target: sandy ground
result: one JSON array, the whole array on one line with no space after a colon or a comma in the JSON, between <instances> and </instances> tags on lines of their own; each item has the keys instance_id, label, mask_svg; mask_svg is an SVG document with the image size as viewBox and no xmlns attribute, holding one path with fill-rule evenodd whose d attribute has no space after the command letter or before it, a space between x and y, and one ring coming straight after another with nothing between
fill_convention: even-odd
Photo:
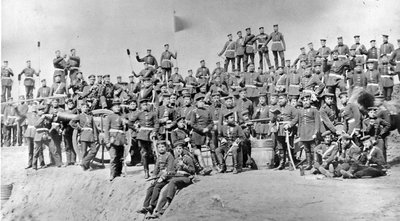
<instances>
[{"instance_id":1,"label":"sandy ground","mask_svg":"<svg viewBox=\"0 0 400 221\"><path fill-rule=\"evenodd\" d=\"M226 174L216 174L209 177L200 177L201 181L185 189L179 193L161 220L347 220L396 220L400 215L400 166L394 165L386 177L371 179L350 180L336 179L332 180L313 175L299 176L299 171L277 171L269 170L247 171L238 175ZM135 211L141 207L147 185L143 178L142 170L138 167L128 167L128 176L119 178L111 183L107 180L109 173L108 167L84 173L77 165L65 168L48 168L36 171L23 169L27 162L27 154L26 147L2 148L1 159L1 184L14 183L13 193L9 201L2 206L2 220L113 220L144 220ZM400 150L398 140L391 139L397 143L390 142L389 161L400 158ZM48 162L48 154L46 150L44 159Z\"/></svg>"}]
</instances>

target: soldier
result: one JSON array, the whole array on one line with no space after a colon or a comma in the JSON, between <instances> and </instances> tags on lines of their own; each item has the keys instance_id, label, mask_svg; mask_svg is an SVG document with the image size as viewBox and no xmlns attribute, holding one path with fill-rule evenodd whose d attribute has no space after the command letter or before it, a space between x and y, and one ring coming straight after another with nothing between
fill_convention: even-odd
<instances>
[{"instance_id":1,"label":"soldier","mask_svg":"<svg viewBox=\"0 0 400 221\"><path fill-rule=\"evenodd\" d=\"M265 70L264 69L264 62L263 60L265 57L267 65L265 68L266 69L272 66L269 58L269 51L267 45L265 44L269 36L268 35L264 33L264 27L261 27L259 28L260 34L257 35L255 39L257 42L257 49L259 57L259 67L261 67L261 71Z\"/></svg>"},{"instance_id":2,"label":"soldier","mask_svg":"<svg viewBox=\"0 0 400 221\"><path fill-rule=\"evenodd\" d=\"M190 119L191 113L194 108L193 104L192 106L192 102L191 95L188 93L183 96L183 104L181 108L180 109L180 116L185 118L186 121L190 121Z\"/></svg>"},{"instance_id":3,"label":"soldier","mask_svg":"<svg viewBox=\"0 0 400 221\"><path fill-rule=\"evenodd\" d=\"M356 66L353 73L350 77L349 82L350 90L350 94L352 94L352 92L354 89L361 88L365 89L367 86L367 78L362 68L363 64L359 59L356 64Z\"/></svg>"},{"instance_id":4,"label":"soldier","mask_svg":"<svg viewBox=\"0 0 400 221\"><path fill-rule=\"evenodd\" d=\"M184 84L185 84L185 82L182 76L178 73L179 69L180 68L176 67L174 69L174 73L171 77L172 82L174 86L174 91L176 91L176 92L181 90L182 89Z\"/></svg>"},{"instance_id":5,"label":"soldier","mask_svg":"<svg viewBox=\"0 0 400 221\"><path fill-rule=\"evenodd\" d=\"M357 61L361 62L359 63L363 63L365 62L364 55L366 55L368 53L366 47L362 44L360 42L360 36L358 35L356 35L354 36L355 44L352 45L350 49L354 49L355 50L356 60Z\"/></svg>"},{"instance_id":6,"label":"soldier","mask_svg":"<svg viewBox=\"0 0 400 221\"><path fill-rule=\"evenodd\" d=\"M139 100L141 112L134 116L130 121L134 123L139 120L139 127L137 135L138 145L140 149L143 167L144 167L145 179L149 178L149 160L152 154L151 149L152 151L152 143L158 131L159 127L159 121L156 113L149 110L148 102L147 98Z\"/></svg>"},{"instance_id":7,"label":"soldier","mask_svg":"<svg viewBox=\"0 0 400 221\"><path fill-rule=\"evenodd\" d=\"M97 80L96 84L99 86L103 84L103 75L97 75Z\"/></svg>"},{"instance_id":8,"label":"soldier","mask_svg":"<svg viewBox=\"0 0 400 221\"><path fill-rule=\"evenodd\" d=\"M247 94L247 90L246 88L242 88L240 89L239 90L239 99L236 100L236 109L238 113L238 119L235 119L239 122L243 121L242 120L242 117L240 113L246 110L247 111L248 111L251 116L253 113L253 102L248 98ZM257 95L252 95L258 97L258 93ZM253 97L252 97L253 99L255 98Z\"/></svg>"},{"instance_id":9,"label":"soldier","mask_svg":"<svg viewBox=\"0 0 400 221\"><path fill-rule=\"evenodd\" d=\"M218 93L218 95L227 96L229 93L227 86L221 83L221 78L222 77L218 76L213 80L209 90L208 89L208 94L211 95L215 93Z\"/></svg>"},{"instance_id":10,"label":"soldier","mask_svg":"<svg viewBox=\"0 0 400 221\"><path fill-rule=\"evenodd\" d=\"M214 78L218 77L216 76L222 77L222 73L224 73L224 69L221 66L220 62L218 62L220 61L216 62L216 67L212 72L211 79L210 79L211 81L215 79Z\"/></svg>"},{"instance_id":11,"label":"soldier","mask_svg":"<svg viewBox=\"0 0 400 221\"><path fill-rule=\"evenodd\" d=\"M286 46L284 38L282 33L278 32L278 24L275 24L274 26L273 24L274 32L271 33L266 43L264 44L267 45L272 39L272 44L271 49L274 55L275 67L277 67L279 66L278 59L278 53L281 60L281 64L283 67L285 59L284 56L284 51L286 50Z\"/></svg>"},{"instance_id":12,"label":"soldier","mask_svg":"<svg viewBox=\"0 0 400 221\"><path fill-rule=\"evenodd\" d=\"M4 128L5 132L4 145L7 147L11 146L15 146L17 142L17 120L18 116L17 109L17 103L10 103L5 106L4 113ZM7 101L9 102L13 102L13 98L9 97Z\"/></svg>"},{"instance_id":13,"label":"soldier","mask_svg":"<svg viewBox=\"0 0 400 221\"><path fill-rule=\"evenodd\" d=\"M352 142L352 138L351 136L347 134L343 134L341 137L341 146L342 150L340 155L339 156L337 161L339 163L335 169L334 174L334 176L340 177L344 174L349 170L351 165L356 164L359 162L362 152L362 150L356 145Z\"/></svg>"},{"instance_id":14,"label":"soldier","mask_svg":"<svg viewBox=\"0 0 400 221\"><path fill-rule=\"evenodd\" d=\"M353 137L353 135L359 135L359 131L361 128L361 115L360 111L358 107L355 103L348 103L348 96L347 92L341 92L339 95L340 101L344 108L341 111L340 115L342 119L343 123L343 131Z\"/></svg>"},{"instance_id":15,"label":"soldier","mask_svg":"<svg viewBox=\"0 0 400 221\"><path fill-rule=\"evenodd\" d=\"M242 36L242 32L240 31L237 32L238 38L236 41L236 49L235 53L236 59L236 65L239 72L241 71L241 63L243 60L243 69L247 69L246 68L244 61L245 47L244 43L244 39Z\"/></svg>"},{"instance_id":16,"label":"soldier","mask_svg":"<svg viewBox=\"0 0 400 221\"><path fill-rule=\"evenodd\" d=\"M24 86L25 84L26 94L26 98L28 99L32 99L33 97L33 89L35 88L35 84L34 75L39 76L39 75L41 71L40 69L37 73L32 67L31 69L31 61L29 60L25 63L27 63L27 67L24 69L22 71L18 76L18 81L22 80L21 79L21 75L25 75Z\"/></svg>"},{"instance_id":17,"label":"soldier","mask_svg":"<svg viewBox=\"0 0 400 221\"><path fill-rule=\"evenodd\" d=\"M338 52L338 56L339 60L341 60L346 59L348 54L349 54L349 47L343 43L343 36L342 38L341 36L337 38L338 42L338 44L339 45L335 46L334 51L337 51Z\"/></svg>"},{"instance_id":18,"label":"soldier","mask_svg":"<svg viewBox=\"0 0 400 221\"><path fill-rule=\"evenodd\" d=\"M34 122L34 126L36 130L34 138L34 148L32 165L32 169L37 170L37 160L39 159L41 167L41 168L45 168L46 167L44 163L43 154L43 150L47 145L49 148L50 139L49 134L49 130L51 127L51 121L53 117L47 114L44 114L44 112L47 107L43 105L39 106L38 106L37 110L38 112Z\"/></svg>"},{"instance_id":19,"label":"soldier","mask_svg":"<svg viewBox=\"0 0 400 221\"><path fill-rule=\"evenodd\" d=\"M221 139L221 146L216 149L216 153L218 158L219 166L218 173L222 173L226 171L225 157L231 152L232 154L233 170L233 174L238 174L239 165L238 167L239 161L238 154L241 150L240 143L245 137L241 127L235 123L234 112L229 112L223 116L227 120L227 124L222 126L220 135Z\"/></svg>"},{"instance_id":20,"label":"soldier","mask_svg":"<svg viewBox=\"0 0 400 221\"><path fill-rule=\"evenodd\" d=\"M275 90L274 92L282 93L287 92L287 83L288 79L286 74L283 71L283 67L281 66L279 66L275 76L273 85L275 85Z\"/></svg>"},{"instance_id":21,"label":"soldier","mask_svg":"<svg viewBox=\"0 0 400 221\"><path fill-rule=\"evenodd\" d=\"M336 105L337 104L333 104L335 95L331 93L326 92L320 96L323 100L323 103L320 109L320 121L321 119L320 128L320 133L323 133L328 130L335 134L339 134L342 132L336 130L335 126L339 121L339 111Z\"/></svg>"},{"instance_id":22,"label":"soldier","mask_svg":"<svg viewBox=\"0 0 400 221\"><path fill-rule=\"evenodd\" d=\"M96 155L98 150L97 148L98 134L96 125L95 125L93 117L86 102L81 105L81 113L74 118L74 119L70 121L70 126L75 129L77 129L80 133L81 151L82 161L80 167L85 171L90 168L90 163ZM114 139L119 139L118 135L121 134L123 135L125 133L111 132L116 129L115 127L121 126L119 121L122 119L118 114L120 114L115 110L113 110L114 114L110 115L106 119L104 127L110 130L106 132L109 136L114 133L117 134ZM117 158L118 159L113 159L112 166L114 166L115 161L121 160ZM116 146L115 148L116 152L118 151ZM112 152L110 148L110 156Z\"/></svg>"},{"instance_id":23,"label":"soldier","mask_svg":"<svg viewBox=\"0 0 400 221\"><path fill-rule=\"evenodd\" d=\"M332 53L332 60L328 62L325 58L323 61L322 69L324 73L328 72L328 75L325 77L324 82L329 93L335 93L337 86L342 91L344 91L346 86L345 83L345 72L346 70L349 66L349 60L341 59L339 59L339 53L337 50L333 50Z\"/></svg>"},{"instance_id":24,"label":"soldier","mask_svg":"<svg viewBox=\"0 0 400 221\"><path fill-rule=\"evenodd\" d=\"M305 47L301 47L300 49L301 53L296 59L293 64L295 67L299 61L306 61L308 57L308 55L306 53Z\"/></svg>"},{"instance_id":25,"label":"soldier","mask_svg":"<svg viewBox=\"0 0 400 221\"><path fill-rule=\"evenodd\" d=\"M188 71L188 75L189 76L185 77L185 87L189 88L189 93L191 94L195 93L194 87L197 86L197 79L193 76L193 72L190 68Z\"/></svg>"},{"instance_id":26,"label":"soldier","mask_svg":"<svg viewBox=\"0 0 400 221\"><path fill-rule=\"evenodd\" d=\"M311 93L305 93L302 98L303 108L298 111L298 115L295 119L297 120L292 123L298 123L298 133L302 144L306 153L306 157L308 165L304 170L310 170L313 165L313 158L314 148L316 144L315 141L317 137L317 133L319 132L320 120L319 113L317 109L311 106Z\"/></svg>"},{"instance_id":27,"label":"soldier","mask_svg":"<svg viewBox=\"0 0 400 221\"><path fill-rule=\"evenodd\" d=\"M318 101L317 97L319 97L324 90L325 86L320 80L318 75L312 75L312 70L310 66L306 66L308 67L306 68L303 76L300 80L299 89L299 93L300 91L302 92L311 93L311 100L312 102L316 102ZM315 66L320 66L320 64L316 63ZM290 89L290 85L289 83L289 87Z\"/></svg>"},{"instance_id":28,"label":"soldier","mask_svg":"<svg viewBox=\"0 0 400 221\"><path fill-rule=\"evenodd\" d=\"M160 59L160 63L163 73L164 82L165 81L169 78L171 74L171 70L173 66L173 64L171 60L171 58L177 59L177 52L174 54L169 51L169 44L165 44L164 47L165 51L162 54Z\"/></svg>"},{"instance_id":29,"label":"soldier","mask_svg":"<svg viewBox=\"0 0 400 221\"><path fill-rule=\"evenodd\" d=\"M69 92L72 96L75 101L77 101L82 93L84 88L84 87L88 85L86 81L83 79L83 75L82 72L76 72L78 73L73 73L74 77L74 79L68 87L68 90Z\"/></svg>"},{"instance_id":30,"label":"soldier","mask_svg":"<svg viewBox=\"0 0 400 221\"><path fill-rule=\"evenodd\" d=\"M270 114L269 107L267 104L267 94L264 93L260 93L258 100L259 99L258 105L255 108L254 114L253 114L252 118L253 120L260 119L266 119L270 118ZM269 120L264 120L266 121L261 121L257 122L254 126L254 129L256 136L259 139L268 139L271 134L271 132L268 124Z\"/></svg>"},{"instance_id":31,"label":"soldier","mask_svg":"<svg viewBox=\"0 0 400 221\"><path fill-rule=\"evenodd\" d=\"M12 76L13 78L14 74L11 68L8 67L8 61L3 61L3 64L1 70L1 83L2 87L1 102L5 102L10 96L11 98L11 93L13 82L11 78Z\"/></svg>"},{"instance_id":32,"label":"soldier","mask_svg":"<svg viewBox=\"0 0 400 221\"><path fill-rule=\"evenodd\" d=\"M395 50L393 52L390 57L389 61L391 65L395 66L395 73L397 73L399 78L400 78L400 39L397 40L398 44L398 48Z\"/></svg>"},{"instance_id":33,"label":"soldier","mask_svg":"<svg viewBox=\"0 0 400 221\"><path fill-rule=\"evenodd\" d=\"M38 89L36 98L46 98L50 96L51 88L46 85L46 79L42 79L41 82L42 86Z\"/></svg>"},{"instance_id":34,"label":"soldier","mask_svg":"<svg viewBox=\"0 0 400 221\"><path fill-rule=\"evenodd\" d=\"M176 121L175 121L179 116L179 112L169 103L171 94L165 94L163 95L163 99L162 106L157 107L157 115L159 123L158 138L160 140L169 140L170 138L169 137L171 136L168 136L170 132L167 130L173 129L176 125Z\"/></svg>"},{"instance_id":35,"label":"soldier","mask_svg":"<svg viewBox=\"0 0 400 221\"><path fill-rule=\"evenodd\" d=\"M147 49L147 55L145 57L141 58L140 59L139 54L140 53L136 52L136 60L139 62L144 62L150 65L154 68L156 69L158 68L158 64L156 59L151 53L151 49Z\"/></svg>"},{"instance_id":36,"label":"soldier","mask_svg":"<svg viewBox=\"0 0 400 221\"><path fill-rule=\"evenodd\" d=\"M313 48L313 44L311 41L309 44L308 42L309 52L307 54L307 58L308 64L312 65L313 66L315 62L315 58L317 54L317 51Z\"/></svg>"},{"instance_id":37,"label":"soldier","mask_svg":"<svg viewBox=\"0 0 400 221\"><path fill-rule=\"evenodd\" d=\"M72 137L74 128L70 126L70 122L72 121L63 121L63 134L62 132L64 143L66 157L66 161L64 165L64 167L66 167L71 165L75 165L76 159L76 153L73 146ZM79 114L79 112L76 107L75 102L71 99L67 99L66 102L66 108L65 113L74 114Z\"/></svg>"},{"instance_id":38,"label":"soldier","mask_svg":"<svg viewBox=\"0 0 400 221\"><path fill-rule=\"evenodd\" d=\"M91 99L93 103L91 110L93 110L97 108L99 101L99 95L100 97L99 91L99 87L96 83L95 85L95 75L91 75L87 78L89 79L89 84L84 87L83 90L83 91L80 96L80 99L85 99L83 100L90 99Z\"/></svg>"},{"instance_id":39,"label":"soldier","mask_svg":"<svg viewBox=\"0 0 400 221\"><path fill-rule=\"evenodd\" d=\"M197 157L201 166L201 167L205 168L205 164L201 152L201 148L209 146L211 135L211 131L213 127L213 120L211 112L205 108L204 99L204 95L200 94L196 94L195 98L196 104L196 108L192 112L190 119L190 124L193 130L191 139L191 143L194 153ZM211 170L207 171L211 173Z\"/></svg>"},{"instance_id":40,"label":"soldier","mask_svg":"<svg viewBox=\"0 0 400 221\"><path fill-rule=\"evenodd\" d=\"M370 40L371 47L372 48L368 49L367 54L367 61L373 61L374 63L374 68L376 68L378 67L379 53L378 49L376 47L376 42L375 40Z\"/></svg>"},{"instance_id":41,"label":"soldier","mask_svg":"<svg viewBox=\"0 0 400 221\"><path fill-rule=\"evenodd\" d=\"M76 49L72 49L70 50L71 54L68 58L67 64L68 64L69 75L71 84L73 84L74 81L75 83L76 76L79 71L80 65L80 57L76 55Z\"/></svg>"},{"instance_id":42,"label":"soldier","mask_svg":"<svg viewBox=\"0 0 400 221\"><path fill-rule=\"evenodd\" d=\"M141 161L141 156L137 138L138 126L132 121L139 112L137 102L136 100L130 100L129 103L128 111L125 116L129 121L128 126L128 131L129 135L127 135L128 140L127 141L130 148L129 152L130 152L131 161L127 165L127 166L131 166L138 165Z\"/></svg>"},{"instance_id":43,"label":"soldier","mask_svg":"<svg viewBox=\"0 0 400 221\"><path fill-rule=\"evenodd\" d=\"M247 67L249 63L255 64L254 63L255 49L255 43L256 39L254 35L252 33L251 35L251 30L250 28L246 28L246 35L244 39L243 46L245 46L244 61L244 67ZM249 57L251 61L249 62Z\"/></svg>"},{"instance_id":44,"label":"soldier","mask_svg":"<svg viewBox=\"0 0 400 221\"><path fill-rule=\"evenodd\" d=\"M68 64L66 60L65 60L67 57L66 53L62 58L60 50L55 51L56 57L57 58L53 59L53 65L55 69L54 74L54 81L56 77L56 75L60 76L60 81L64 83L66 83L66 77L65 79L66 73L66 71L68 67Z\"/></svg>"},{"instance_id":45,"label":"soldier","mask_svg":"<svg viewBox=\"0 0 400 221\"><path fill-rule=\"evenodd\" d=\"M62 137L62 127L61 123L62 123L58 117L58 113L64 111L64 107L63 109L59 104L58 99L53 99L51 102L51 106L50 106L48 114L54 117L50 118L51 122L51 127L49 133L50 139L49 152L50 164L47 166L52 166L61 167L62 165L61 145Z\"/></svg>"},{"instance_id":46,"label":"soldier","mask_svg":"<svg viewBox=\"0 0 400 221\"><path fill-rule=\"evenodd\" d=\"M394 80L393 78L395 75L394 69L389 62L387 55L383 55L381 59L382 63L381 64L378 68L378 72L379 72L381 77L382 91L383 95L385 98L385 100L390 101L393 91L394 84Z\"/></svg>"},{"instance_id":47,"label":"soldier","mask_svg":"<svg viewBox=\"0 0 400 221\"><path fill-rule=\"evenodd\" d=\"M120 104L121 104L120 100L116 98L112 102L112 108L113 114L108 115L104 121L104 128L105 136L104 140L109 151L110 157L110 181L112 181L117 177L121 175L123 164L124 150L124 146L126 143L125 131L124 130L126 126L126 120L121 115L121 109ZM84 168L85 170L89 165L88 163ZM91 153L94 152L94 149L91 149ZM95 138L92 137L94 141ZM89 139L91 136L88 136ZM94 156L96 155L90 154Z\"/></svg>"},{"instance_id":48,"label":"soldier","mask_svg":"<svg viewBox=\"0 0 400 221\"><path fill-rule=\"evenodd\" d=\"M374 67L374 62L370 60L368 60L367 63L367 70L365 73L365 74L367 81L366 91L373 95L380 92L381 90L381 85L382 87L380 73Z\"/></svg>"},{"instance_id":49,"label":"soldier","mask_svg":"<svg viewBox=\"0 0 400 221\"><path fill-rule=\"evenodd\" d=\"M18 136L17 138L18 146L21 146L23 142L26 143L24 138L23 140L23 135L26 129L26 119L29 108L28 104L25 101L24 103L25 97L22 95L18 97L21 101L19 105L18 103L17 109L16 109L18 117L17 120L17 125L18 129L17 130Z\"/></svg>"},{"instance_id":50,"label":"soldier","mask_svg":"<svg viewBox=\"0 0 400 221\"><path fill-rule=\"evenodd\" d=\"M228 34L227 37L228 37L228 41L225 44L222 50L218 54L219 58L225 51L225 57L224 68L225 72L228 72L228 67L230 62L232 67L232 73L235 68L235 58L236 44L232 39L232 34Z\"/></svg>"},{"instance_id":51,"label":"soldier","mask_svg":"<svg viewBox=\"0 0 400 221\"><path fill-rule=\"evenodd\" d=\"M391 54L394 50L394 48L393 44L389 43L388 40L389 36L384 34L383 36L382 34L383 40L383 42L381 46L380 47L380 55L384 55L391 56Z\"/></svg>"},{"instance_id":52,"label":"soldier","mask_svg":"<svg viewBox=\"0 0 400 221\"><path fill-rule=\"evenodd\" d=\"M210 152L213 165L216 166L217 164L217 157L215 151L218 147L218 139L219 133L218 135L219 127L219 120L222 114L221 110L222 106L220 95L221 94L217 92L213 92L212 95L212 101L210 107L209 105L209 109L212 115L213 124L213 128L211 132Z\"/></svg>"},{"instance_id":53,"label":"soldier","mask_svg":"<svg viewBox=\"0 0 400 221\"><path fill-rule=\"evenodd\" d=\"M158 153L160 154L156 162L153 174L151 178L153 180L150 186L147 190L146 196L143 204L143 208L136 212L146 214L148 213L152 214L157 204L158 198L162 188L168 184L168 176L173 174L174 168L174 158L171 153L166 150L166 141L158 141L157 144Z\"/></svg>"},{"instance_id":54,"label":"soldier","mask_svg":"<svg viewBox=\"0 0 400 221\"><path fill-rule=\"evenodd\" d=\"M67 95L67 91L65 82L62 82L61 79L61 74L59 73L55 73L54 78L55 81L54 82L51 88L50 92L50 96L63 95ZM65 103L65 99L64 98L60 98L59 106L64 107Z\"/></svg>"},{"instance_id":55,"label":"soldier","mask_svg":"<svg viewBox=\"0 0 400 221\"><path fill-rule=\"evenodd\" d=\"M152 77L157 74L155 73L157 72L155 68L152 67L154 66L150 66L147 62L144 62L144 69L143 69L138 73L140 74L136 74L133 70L132 74L137 78L144 77L148 77L152 78ZM164 75L163 77L165 77Z\"/></svg>"},{"instance_id":56,"label":"soldier","mask_svg":"<svg viewBox=\"0 0 400 221\"><path fill-rule=\"evenodd\" d=\"M259 93L259 90L255 84L259 74L255 72L255 69L254 64L250 63L248 66L248 72L247 72L244 74L243 75L242 81L240 82L240 86L245 87L247 92L247 96L250 100L255 102ZM251 113L251 110L248 111Z\"/></svg>"},{"instance_id":57,"label":"soldier","mask_svg":"<svg viewBox=\"0 0 400 221\"><path fill-rule=\"evenodd\" d=\"M299 96L300 94L300 85L303 75L299 73L301 71L293 71L295 70L291 71L287 77L286 85L287 91L289 96Z\"/></svg>"},{"instance_id":58,"label":"soldier","mask_svg":"<svg viewBox=\"0 0 400 221\"><path fill-rule=\"evenodd\" d=\"M37 113L37 106L33 105L29 107L29 110L27 114L26 113L27 129L25 130L24 137L25 137L27 141L28 151L28 166L24 169L27 169L32 168L33 164L34 146L34 140L36 131L35 126L34 126L38 118ZM41 159L43 162L43 154ZM45 163L41 164L44 165L44 164Z\"/></svg>"},{"instance_id":59,"label":"soldier","mask_svg":"<svg viewBox=\"0 0 400 221\"><path fill-rule=\"evenodd\" d=\"M280 114L277 118L278 124L279 124L277 133L276 138L278 153L279 165L277 169L282 170L285 168L285 164L287 155L288 144L286 141L286 135L292 131L290 130L295 124L298 120L298 114L296 108L287 103L287 94L281 93L279 96L279 102L278 100ZM289 134L289 143L293 143L293 137Z\"/></svg>"},{"instance_id":60,"label":"soldier","mask_svg":"<svg viewBox=\"0 0 400 221\"><path fill-rule=\"evenodd\" d=\"M317 54L318 55L325 59L328 59L329 56L331 56L331 50L330 48L326 46L326 39L320 39L321 44L321 48L318 49Z\"/></svg>"},{"instance_id":61,"label":"soldier","mask_svg":"<svg viewBox=\"0 0 400 221\"><path fill-rule=\"evenodd\" d=\"M339 149L338 144L337 142L333 142L332 140L332 136L330 131L325 131L322 135L324 142L315 147L315 161L314 168L320 172L321 173L330 178L333 178L334 174L333 173L333 164ZM326 169L331 168L329 171Z\"/></svg>"},{"instance_id":62,"label":"soldier","mask_svg":"<svg viewBox=\"0 0 400 221\"><path fill-rule=\"evenodd\" d=\"M104 82L103 81L103 86L101 91L99 91L100 99L100 103L103 109L105 109L111 106L112 101L114 94L114 86L110 81L110 74L109 76L108 74L103 76Z\"/></svg>"},{"instance_id":63,"label":"soldier","mask_svg":"<svg viewBox=\"0 0 400 221\"><path fill-rule=\"evenodd\" d=\"M200 66L197 70L195 75L198 80L198 82L199 84L207 82L208 84L208 80L210 77L210 73L209 69L205 66L205 61L203 60L200 61Z\"/></svg>"}]
</instances>

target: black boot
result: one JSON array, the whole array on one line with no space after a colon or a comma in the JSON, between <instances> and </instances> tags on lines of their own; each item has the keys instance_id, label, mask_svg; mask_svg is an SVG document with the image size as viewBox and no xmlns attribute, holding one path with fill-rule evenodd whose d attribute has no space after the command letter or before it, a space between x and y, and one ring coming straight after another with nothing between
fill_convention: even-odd
<instances>
[{"instance_id":1,"label":"black boot","mask_svg":"<svg viewBox=\"0 0 400 221\"><path fill-rule=\"evenodd\" d=\"M313 168L312 161L312 157L311 153L306 153L306 157L308 166L303 169L307 170L311 170Z\"/></svg>"},{"instance_id":2,"label":"black boot","mask_svg":"<svg viewBox=\"0 0 400 221\"><path fill-rule=\"evenodd\" d=\"M279 170L283 170L285 168L286 158L286 157L283 151L280 151L279 154L279 165L277 169Z\"/></svg>"},{"instance_id":3,"label":"black boot","mask_svg":"<svg viewBox=\"0 0 400 221\"><path fill-rule=\"evenodd\" d=\"M144 170L145 175L144 176L145 179L148 179L150 177L149 172L148 170Z\"/></svg>"}]
</instances>

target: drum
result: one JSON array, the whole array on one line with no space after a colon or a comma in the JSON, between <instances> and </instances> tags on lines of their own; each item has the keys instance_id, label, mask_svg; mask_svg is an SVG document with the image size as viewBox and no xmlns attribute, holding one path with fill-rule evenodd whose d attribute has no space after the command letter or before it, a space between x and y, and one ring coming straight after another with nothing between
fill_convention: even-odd
<instances>
[{"instance_id":1,"label":"drum","mask_svg":"<svg viewBox=\"0 0 400 221\"><path fill-rule=\"evenodd\" d=\"M272 169L274 165L274 155L275 155L273 147L274 147L273 143L274 144L272 139L256 139L252 137L250 138L252 149L252 157L257 165L258 168L261 168Z\"/></svg>"}]
</instances>

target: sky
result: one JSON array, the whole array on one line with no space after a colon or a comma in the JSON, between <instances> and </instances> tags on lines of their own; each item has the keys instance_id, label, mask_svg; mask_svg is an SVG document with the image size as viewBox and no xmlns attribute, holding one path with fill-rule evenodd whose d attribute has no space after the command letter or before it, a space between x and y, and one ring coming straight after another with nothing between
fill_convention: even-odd
<instances>
[{"instance_id":1,"label":"sky","mask_svg":"<svg viewBox=\"0 0 400 221\"><path fill-rule=\"evenodd\" d=\"M120 74L126 82L131 71L126 49L130 49L133 55L137 52L143 56L147 49L152 49L154 56L159 60L165 43L170 43L170 51L178 51L178 58L174 65L180 66L180 73L185 75L188 69L198 69L200 59L205 59L208 67L213 70L216 61L224 61L216 55L222 48L227 39L226 35L232 32L235 40L237 31L250 27L256 35L260 26L264 26L267 34L273 31L272 24L279 24L280 30L284 35L287 47L286 58L294 60L300 52L299 48L312 41L316 49L320 46L319 38L328 38L327 45L333 48L336 44L338 36L343 36L345 44L351 45L355 34L361 35L361 42L368 47L370 39L376 39L379 46L382 34L388 34L390 42L397 46L396 40L400 37L400 0L332 0L328 1L312 0L206 0L199 1L187 0L37 0L1 0L1 60L8 60L11 68L18 74L26 66L25 60L32 60L32 66L38 70L40 60L41 78L51 79L53 72L52 62L56 49L68 54L73 47L81 58L81 69L86 77L91 74L110 74L113 81ZM186 23L186 29L175 33L173 26L173 11ZM132 57L133 68L137 73L143 66ZM37 41L41 42L40 51L37 45Z\"/></svg>"}]
</instances>

